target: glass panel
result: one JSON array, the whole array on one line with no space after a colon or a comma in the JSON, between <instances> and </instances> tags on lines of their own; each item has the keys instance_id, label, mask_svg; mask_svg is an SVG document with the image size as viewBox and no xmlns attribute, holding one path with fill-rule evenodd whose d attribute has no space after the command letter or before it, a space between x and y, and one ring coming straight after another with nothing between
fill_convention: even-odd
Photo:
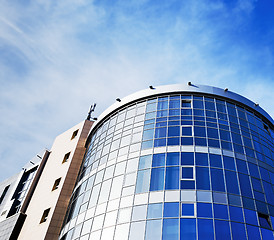
<instances>
[{"instance_id":1,"label":"glass panel","mask_svg":"<svg viewBox=\"0 0 274 240\"><path fill-rule=\"evenodd\" d=\"M204 167L196 167L196 188L202 190L210 190L210 186L209 173L209 169Z\"/></svg>"},{"instance_id":2,"label":"glass panel","mask_svg":"<svg viewBox=\"0 0 274 240\"><path fill-rule=\"evenodd\" d=\"M129 240L140 240L144 239L145 229L145 221L140 221L142 222L135 222L131 223L130 232Z\"/></svg>"},{"instance_id":3,"label":"glass panel","mask_svg":"<svg viewBox=\"0 0 274 240\"><path fill-rule=\"evenodd\" d=\"M139 160L139 170L149 168L151 168L152 159L152 155L148 155L144 156L141 156Z\"/></svg>"},{"instance_id":4,"label":"glass panel","mask_svg":"<svg viewBox=\"0 0 274 240\"><path fill-rule=\"evenodd\" d=\"M152 163L152 167L165 166L165 153L161 153L163 154L154 154L153 156Z\"/></svg>"},{"instance_id":5,"label":"glass panel","mask_svg":"<svg viewBox=\"0 0 274 240\"><path fill-rule=\"evenodd\" d=\"M136 193L140 193L147 192L149 191L150 181L150 170L146 170L142 171L138 171L137 181L136 186Z\"/></svg>"},{"instance_id":6,"label":"glass panel","mask_svg":"<svg viewBox=\"0 0 274 240\"><path fill-rule=\"evenodd\" d=\"M225 221L217 220L215 220L215 226L216 240L230 240L231 238L230 230L229 226L229 222Z\"/></svg>"},{"instance_id":7,"label":"glass panel","mask_svg":"<svg viewBox=\"0 0 274 240\"><path fill-rule=\"evenodd\" d=\"M179 153L175 152L171 153L167 153L167 160L166 165L169 166L175 165L179 165Z\"/></svg>"},{"instance_id":8,"label":"glass panel","mask_svg":"<svg viewBox=\"0 0 274 240\"><path fill-rule=\"evenodd\" d=\"M153 168L152 167L151 174L150 191L154 191L163 190L164 188L164 177L165 169L163 168Z\"/></svg>"},{"instance_id":9,"label":"glass panel","mask_svg":"<svg viewBox=\"0 0 274 240\"><path fill-rule=\"evenodd\" d=\"M161 233L162 227L162 220L149 220L151 221L147 221L146 228L146 232L145 239L148 240L161 240L162 232Z\"/></svg>"},{"instance_id":10,"label":"glass panel","mask_svg":"<svg viewBox=\"0 0 274 240\"><path fill-rule=\"evenodd\" d=\"M214 214L214 218L224 219L228 219L228 212L227 207L226 205L214 204L213 203Z\"/></svg>"},{"instance_id":11,"label":"glass panel","mask_svg":"<svg viewBox=\"0 0 274 240\"><path fill-rule=\"evenodd\" d=\"M182 205L182 216L193 216L195 215L194 210L194 204L189 204L191 203L187 204L189 203L185 203L183 204Z\"/></svg>"},{"instance_id":12,"label":"glass panel","mask_svg":"<svg viewBox=\"0 0 274 240\"><path fill-rule=\"evenodd\" d=\"M132 221L145 220L146 218L147 205L139 205L141 206L137 206L133 207L132 216Z\"/></svg>"},{"instance_id":13,"label":"glass panel","mask_svg":"<svg viewBox=\"0 0 274 240\"><path fill-rule=\"evenodd\" d=\"M214 236L213 221L208 219L198 219L198 237L199 239L214 240Z\"/></svg>"},{"instance_id":14,"label":"glass panel","mask_svg":"<svg viewBox=\"0 0 274 240\"><path fill-rule=\"evenodd\" d=\"M225 188L223 176L223 171L219 169L215 169L211 168L211 176L212 190L217 191L223 191L224 193L225 189Z\"/></svg>"},{"instance_id":15,"label":"glass panel","mask_svg":"<svg viewBox=\"0 0 274 240\"><path fill-rule=\"evenodd\" d=\"M161 218L163 215L163 205L162 203L158 203L156 204L150 204L148 205L148 209L147 218L150 219L157 218Z\"/></svg>"},{"instance_id":16,"label":"glass panel","mask_svg":"<svg viewBox=\"0 0 274 240\"><path fill-rule=\"evenodd\" d=\"M179 233L179 219L164 219L163 221L163 225L162 240L165 240L178 239Z\"/></svg>"},{"instance_id":17,"label":"glass panel","mask_svg":"<svg viewBox=\"0 0 274 240\"><path fill-rule=\"evenodd\" d=\"M193 173L193 167L182 167L182 179L192 179L194 178Z\"/></svg>"},{"instance_id":18,"label":"glass panel","mask_svg":"<svg viewBox=\"0 0 274 240\"><path fill-rule=\"evenodd\" d=\"M179 167L167 167L166 170L166 176L165 187L166 191L168 188L169 190L174 189L179 189Z\"/></svg>"},{"instance_id":19,"label":"glass panel","mask_svg":"<svg viewBox=\"0 0 274 240\"><path fill-rule=\"evenodd\" d=\"M197 216L199 217L212 218L212 204L208 203L197 203Z\"/></svg>"},{"instance_id":20,"label":"glass panel","mask_svg":"<svg viewBox=\"0 0 274 240\"><path fill-rule=\"evenodd\" d=\"M179 217L179 203L177 202L167 202L169 203L164 203L164 217Z\"/></svg>"},{"instance_id":21,"label":"glass panel","mask_svg":"<svg viewBox=\"0 0 274 240\"><path fill-rule=\"evenodd\" d=\"M192 240L196 239L196 219L192 219L182 218L180 220L180 238L183 239L194 239Z\"/></svg>"}]
</instances>

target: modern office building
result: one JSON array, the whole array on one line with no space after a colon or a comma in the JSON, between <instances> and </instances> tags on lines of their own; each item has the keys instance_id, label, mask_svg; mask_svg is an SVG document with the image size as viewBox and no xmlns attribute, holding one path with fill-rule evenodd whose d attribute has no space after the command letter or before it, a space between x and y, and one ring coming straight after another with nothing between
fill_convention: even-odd
<instances>
[{"instance_id":1,"label":"modern office building","mask_svg":"<svg viewBox=\"0 0 274 240\"><path fill-rule=\"evenodd\" d=\"M200 239L267 240L273 239L274 211L274 149L273 145L274 131L273 120L263 109L249 100L226 89L189 84L150 88L121 99L104 112L92 127L86 143L87 150L73 192L59 238L61 240L161 240L195 240Z\"/></svg>"},{"instance_id":2,"label":"modern office building","mask_svg":"<svg viewBox=\"0 0 274 240\"><path fill-rule=\"evenodd\" d=\"M51 150L46 150L39 154L28 163L20 173L6 180L0 184L0 240L7 240L24 239L28 240L33 239L37 240L48 239L53 240L58 238L69 201L85 152L85 143L93 121L85 120L63 133L56 137Z\"/></svg>"}]
</instances>

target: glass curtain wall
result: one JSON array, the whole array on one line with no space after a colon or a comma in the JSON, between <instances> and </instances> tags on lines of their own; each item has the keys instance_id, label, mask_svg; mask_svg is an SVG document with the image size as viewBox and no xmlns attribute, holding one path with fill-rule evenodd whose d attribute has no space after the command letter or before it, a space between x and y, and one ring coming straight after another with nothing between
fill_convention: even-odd
<instances>
[{"instance_id":1,"label":"glass curtain wall","mask_svg":"<svg viewBox=\"0 0 274 240\"><path fill-rule=\"evenodd\" d=\"M273 143L274 135L273 126L267 122L256 112L230 100L199 94L171 94L147 99L127 106L112 115L93 131L85 156L75 189L73 193L60 237L63 240L111 240L160 240L235 239L273 240L274 209L274 150Z\"/></svg>"}]
</instances>

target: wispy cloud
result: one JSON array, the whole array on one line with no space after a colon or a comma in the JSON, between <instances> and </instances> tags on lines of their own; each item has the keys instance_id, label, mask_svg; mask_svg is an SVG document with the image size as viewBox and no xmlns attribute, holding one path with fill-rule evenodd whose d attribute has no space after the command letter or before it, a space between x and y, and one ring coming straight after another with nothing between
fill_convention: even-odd
<instances>
[{"instance_id":1,"label":"wispy cloud","mask_svg":"<svg viewBox=\"0 0 274 240\"><path fill-rule=\"evenodd\" d=\"M265 41L264 44L254 46L251 31L257 5L256 1L242 0L229 2L225 1L161 1L161 3L153 1L89 1L85 0L49 1L12 1L2 0L0 12L0 108L1 112L0 129L3 137L0 141L0 167L7 170L5 175L0 175L2 179L19 170L23 164L45 146L50 147L55 136L85 118L90 104L94 102L98 102L97 115L112 103L116 97L122 97L148 86L177 83L191 82L226 87L259 102L274 116L273 101L273 47ZM267 38L272 40L273 36L269 28Z\"/></svg>"}]
</instances>

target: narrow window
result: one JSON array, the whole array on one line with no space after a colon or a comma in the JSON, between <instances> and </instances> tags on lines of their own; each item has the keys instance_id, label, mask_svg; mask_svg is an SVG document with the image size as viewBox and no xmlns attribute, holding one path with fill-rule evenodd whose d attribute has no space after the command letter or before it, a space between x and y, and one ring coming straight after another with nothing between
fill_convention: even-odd
<instances>
[{"instance_id":1,"label":"narrow window","mask_svg":"<svg viewBox=\"0 0 274 240\"><path fill-rule=\"evenodd\" d=\"M269 135L270 135L269 127L268 126L264 124L264 128Z\"/></svg>"},{"instance_id":2,"label":"narrow window","mask_svg":"<svg viewBox=\"0 0 274 240\"><path fill-rule=\"evenodd\" d=\"M77 136L79 129L77 129L77 130L73 132L71 139L71 140L75 138Z\"/></svg>"},{"instance_id":3,"label":"narrow window","mask_svg":"<svg viewBox=\"0 0 274 240\"><path fill-rule=\"evenodd\" d=\"M62 162L63 163L67 162L69 158L70 154L70 152L66 153Z\"/></svg>"},{"instance_id":4,"label":"narrow window","mask_svg":"<svg viewBox=\"0 0 274 240\"><path fill-rule=\"evenodd\" d=\"M1 204L10 186L9 184L8 186L6 186L0 198L0 204Z\"/></svg>"},{"instance_id":5,"label":"narrow window","mask_svg":"<svg viewBox=\"0 0 274 240\"><path fill-rule=\"evenodd\" d=\"M58 189L59 183L60 185L61 178L57 178L59 179L56 179L54 184L52 190L53 191L57 189Z\"/></svg>"},{"instance_id":6,"label":"narrow window","mask_svg":"<svg viewBox=\"0 0 274 240\"><path fill-rule=\"evenodd\" d=\"M49 207L48 209L44 210L44 212L40 221L40 223L46 222L46 220L47 220L50 209Z\"/></svg>"},{"instance_id":7,"label":"narrow window","mask_svg":"<svg viewBox=\"0 0 274 240\"><path fill-rule=\"evenodd\" d=\"M182 108L191 108L191 100L182 100Z\"/></svg>"}]
</instances>

